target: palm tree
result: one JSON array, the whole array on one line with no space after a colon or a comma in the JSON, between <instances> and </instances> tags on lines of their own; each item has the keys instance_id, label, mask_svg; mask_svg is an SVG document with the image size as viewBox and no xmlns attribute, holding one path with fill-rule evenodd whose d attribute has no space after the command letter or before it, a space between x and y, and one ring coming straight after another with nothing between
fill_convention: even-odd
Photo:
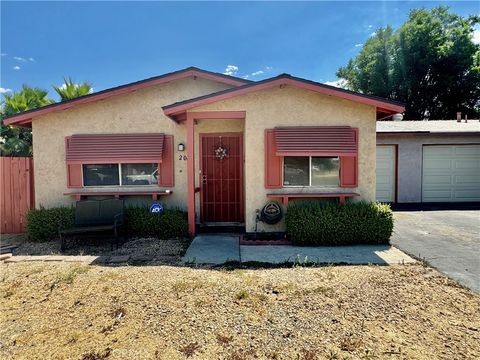
<instances>
[{"instance_id":1,"label":"palm tree","mask_svg":"<svg viewBox=\"0 0 480 360\"><path fill-rule=\"evenodd\" d=\"M86 95L92 92L92 85L88 82L78 83L78 84L74 82L71 78L64 78L64 84L60 86L52 86L57 93L60 97L62 101L73 99L82 96Z\"/></svg>"},{"instance_id":2,"label":"palm tree","mask_svg":"<svg viewBox=\"0 0 480 360\"><path fill-rule=\"evenodd\" d=\"M33 88L23 84L22 91L15 92L11 95L4 94L5 102L2 108L4 112L5 116L10 116L20 112L22 112L44 106L49 104L54 103L54 100L48 98L48 91L40 88Z\"/></svg>"},{"instance_id":3,"label":"palm tree","mask_svg":"<svg viewBox=\"0 0 480 360\"><path fill-rule=\"evenodd\" d=\"M30 110L53 103L55 102L47 97L48 93L46 90L39 88L34 88L24 85L21 91L15 92L11 95L4 94L4 101L1 102L0 115L0 154L3 156L32 156L32 138L30 129L8 126L4 125L3 118L9 116L25 111Z\"/></svg>"}]
</instances>

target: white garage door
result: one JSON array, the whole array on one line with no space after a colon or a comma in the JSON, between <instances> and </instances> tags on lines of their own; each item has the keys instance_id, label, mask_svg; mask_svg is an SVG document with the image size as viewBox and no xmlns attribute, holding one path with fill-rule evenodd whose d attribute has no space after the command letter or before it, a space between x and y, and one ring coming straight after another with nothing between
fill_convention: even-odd
<instances>
[{"instance_id":1,"label":"white garage door","mask_svg":"<svg viewBox=\"0 0 480 360\"><path fill-rule=\"evenodd\" d=\"M377 146L376 151L376 195L377 201L386 202L395 202L395 167L396 151L395 146L387 145Z\"/></svg>"},{"instance_id":2,"label":"white garage door","mask_svg":"<svg viewBox=\"0 0 480 360\"><path fill-rule=\"evenodd\" d=\"M437 145L433 146L423 146L423 153L422 202L453 202L480 201L480 145L452 145L444 146Z\"/></svg>"}]
</instances>

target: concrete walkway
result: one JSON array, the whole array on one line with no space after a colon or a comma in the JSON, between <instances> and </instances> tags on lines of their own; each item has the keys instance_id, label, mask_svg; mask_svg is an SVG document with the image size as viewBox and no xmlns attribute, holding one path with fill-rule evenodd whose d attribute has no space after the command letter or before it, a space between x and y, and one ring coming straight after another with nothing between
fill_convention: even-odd
<instances>
[{"instance_id":1,"label":"concrete walkway","mask_svg":"<svg viewBox=\"0 0 480 360\"><path fill-rule=\"evenodd\" d=\"M229 261L240 261L239 237L231 235L201 235L195 237L182 260L184 263L205 264L210 264L219 265Z\"/></svg>"},{"instance_id":2,"label":"concrete walkway","mask_svg":"<svg viewBox=\"0 0 480 360\"><path fill-rule=\"evenodd\" d=\"M196 237L191 244L182 260L184 263L220 265L228 261L268 263L277 264L288 262L328 264L370 264L389 265L416 262L411 257L394 247L382 245L366 245L331 247L309 247L287 246L239 246L239 236L227 235L202 235Z\"/></svg>"},{"instance_id":3,"label":"concrete walkway","mask_svg":"<svg viewBox=\"0 0 480 360\"><path fill-rule=\"evenodd\" d=\"M358 245L354 246L342 246L310 247L288 246L241 246L241 262L261 262L277 264L287 262L306 263L329 264L368 264L389 265L407 263L411 263L415 261L414 259L394 247L383 245Z\"/></svg>"}]
</instances>

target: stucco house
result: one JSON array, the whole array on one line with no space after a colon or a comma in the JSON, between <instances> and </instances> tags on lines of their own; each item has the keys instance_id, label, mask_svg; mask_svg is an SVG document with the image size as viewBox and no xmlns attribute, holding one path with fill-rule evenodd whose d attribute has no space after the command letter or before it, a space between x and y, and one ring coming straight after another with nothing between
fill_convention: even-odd
<instances>
[{"instance_id":1,"label":"stucco house","mask_svg":"<svg viewBox=\"0 0 480 360\"><path fill-rule=\"evenodd\" d=\"M373 96L368 96L284 74L256 82L194 68L182 70L91 94L83 97L15 115L5 120L8 125L31 127L33 135L35 206L51 207L70 204L76 200L111 196L124 198L126 202L157 201L188 210L189 228L194 234L198 224L242 224L249 233L255 230L257 211L272 199L285 205L294 198L331 198L343 203L347 199L374 201L376 197L376 120L405 110L402 104ZM258 231L275 232L284 230L284 222L273 225L258 223Z\"/></svg>"},{"instance_id":2,"label":"stucco house","mask_svg":"<svg viewBox=\"0 0 480 360\"><path fill-rule=\"evenodd\" d=\"M458 114L458 120L402 121L377 121L377 199L382 202L403 203L480 202L480 120L465 120Z\"/></svg>"}]
</instances>

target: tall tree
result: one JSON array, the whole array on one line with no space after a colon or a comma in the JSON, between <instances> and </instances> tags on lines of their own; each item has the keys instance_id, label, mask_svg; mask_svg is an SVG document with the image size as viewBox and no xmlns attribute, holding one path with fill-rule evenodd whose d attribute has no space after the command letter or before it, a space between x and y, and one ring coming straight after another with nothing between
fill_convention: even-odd
<instances>
[{"instance_id":1,"label":"tall tree","mask_svg":"<svg viewBox=\"0 0 480 360\"><path fill-rule=\"evenodd\" d=\"M339 69L336 76L346 79L351 89L360 92L392 98L406 103L405 119L422 119L426 116L432 119L453 119L457 111L461 111L471 117L480 115L480 46L472 41L474 26L480 22L478 17L465 18L449 12L447 7L439 7L431 10L421 9L412 10L406 23L394 32L390 27L379 29L366 43L357 57L349 61L348 65Z\"/></svg>"},{"instance_id":2,"label":"tall tree","mask_svg":"<svg viewBox=\"0 0 480 360\"><path fill-rule=\"evenodd\" d=\"M86 82L80 83L76 83L70 78L64 78L64 84L60 86L52 86L57 93L60 97L62 101L73 99L82 96L86 95L92 92L92 87L90 83Z\"/></svg>"},{"instance_id":3,"label":"tall tree","mask_svg":"<svg viewBox=\"0 0 480 360\"><path fill-rule=\"evenodd\" d=\"M4 100L1 105L0 115L1 119L0 134L0 152L2 156L32 156L32 138L30 129L28 129L4 125L3 121L4 117L10 116L20 112L30 110L53 103L54 101L48 98L48 91L38 88L34 88L24 85L21 91L15 92L11 95L4 94Z\"/></svg>"},{"instance_id":4,"label":"tall tree","mask_svg":"<svg viewBox=\"0 0 480 360\"><path fill-rule=\"evenodd\" d=\"M3 120L5 117L47 105L56 102L48 97L48 93L45 89L35 88L24 85L21 91L15 92L11 95L4 94L4 100L1 104L0 113L1 122L0 133L0 154L3 156L32 156L32 137L30 129L8 126L4 125ZM89 82L85 82L78 84L74 83L72 79L68 78L62 86L53 86L54 90L58 93L62 101L68 100L91 93L93 90Z\"/></svg>"}]
</instances>

